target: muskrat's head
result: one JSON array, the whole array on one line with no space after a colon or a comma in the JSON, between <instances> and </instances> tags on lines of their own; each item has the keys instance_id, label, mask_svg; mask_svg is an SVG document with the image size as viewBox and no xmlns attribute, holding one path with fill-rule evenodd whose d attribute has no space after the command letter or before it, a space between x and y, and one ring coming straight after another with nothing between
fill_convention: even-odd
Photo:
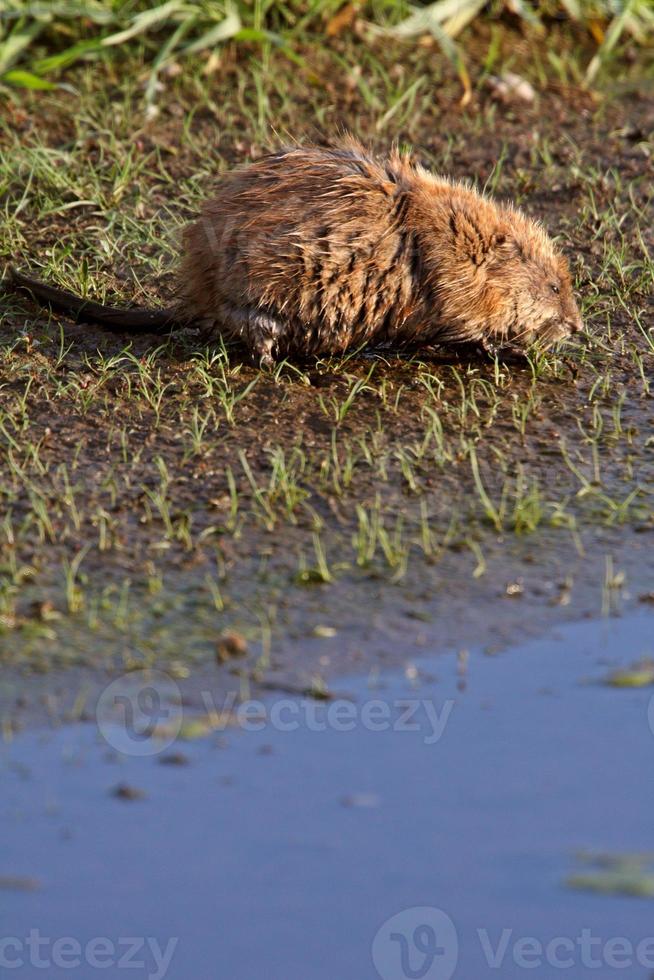
<instances>
[{"instance_id":1,"label":"muskrat's head","mask_svg":"<svg viewBox=\"0 0 654 980\"><path fill-rule=\"evenodd\" d=\"M435 223L441 234L431 234L427 250L429 274L440 302L440 317L447 335L455 340L482 340L496 346L507 345L525 347L536 341L547 346L582 330L583 323L574 297L568 263L541 226L512 207L499 206L466 187L456 185L444 191L442 183L436 195L432 185L428 209L422 210L423 222Z\"/></svg>"},{"instance_id":2,"label":"muskrat's head","mask_svg":"<svg viewBox=\"0 0 654 980\"><path fill-rule=\"evenodd\" d=\"M568 263L541 226L516 211L503 209L501 213L504 219L494 233L485 265L483 292L487 295L492 311L485 328L491 332L495 342L526 346L536 341L547 347L583 329L583 322L575 300Z\"/></svg>"}]
</instances>

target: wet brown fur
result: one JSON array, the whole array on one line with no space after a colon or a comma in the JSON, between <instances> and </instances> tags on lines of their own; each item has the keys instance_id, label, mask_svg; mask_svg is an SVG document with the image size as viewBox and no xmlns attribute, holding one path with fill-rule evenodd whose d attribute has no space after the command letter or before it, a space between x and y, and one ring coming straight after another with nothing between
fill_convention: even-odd
<instances>
[{"instance_id":1,"label":"wet brown fur","mask_svg":"<svg viewBox=\"0 0 654 980\"><path fill-rule=\"evenodd\" d=\"M395 151L387 160L375 160L353 139L331 148L291 146L224 175L196 221L185 230L178 282L178 306L160 314L161 323L199 324L208 332L243 341L258 360L269 363L282 356L333 353L367 343L401 345L476 342L492 347L508 344L524 346L538 337L548 344L582 328L581 319L574 299L567 263L540 225L510 206L498 205L468 187L433 175ZM112 327L120 327L114 309ZM129 327L129 311L124 311L125 327Z\"/></svg>"}]
</instances>

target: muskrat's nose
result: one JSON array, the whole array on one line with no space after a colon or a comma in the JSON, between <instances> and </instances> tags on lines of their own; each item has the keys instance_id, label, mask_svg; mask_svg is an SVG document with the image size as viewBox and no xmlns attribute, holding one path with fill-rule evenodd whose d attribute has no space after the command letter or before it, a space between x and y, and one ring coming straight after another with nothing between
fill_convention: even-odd
<instances>
[{"instance_id":1,"label":"muskrat's nose","mask_svg":"<svg viewBox=\"0 0 654 980\"><path fill-rule=\"evenodd\" d=\"M583 331L584 324L581 315L577 313L577 314L570 319L567 324L571 334L579 333Z\"/></svg>"}]
</instances>

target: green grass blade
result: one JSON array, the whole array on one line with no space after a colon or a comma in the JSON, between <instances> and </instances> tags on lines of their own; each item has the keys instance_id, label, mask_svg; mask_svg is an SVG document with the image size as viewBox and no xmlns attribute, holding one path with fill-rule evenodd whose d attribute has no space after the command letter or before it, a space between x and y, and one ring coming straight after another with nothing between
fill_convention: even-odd
<instances>
[{"instance_id":1,"label":"green grass blade","mask_svg":"<svg viewBox=\"0 0 654 980\"><path fill-rule=\"evenodd\" d=\"M56 89L57 85L26 70L20 69L13 69L1 76L2 81L20 87L35 90L49 90Z\"/></svg>"},{"instance_id":2,"label":"green grass blade","mask_svg":"<svg viewBox=\"0 0 654 980\"><path fill-rule=\"evenodd\" d=\"M184 54L196 53L233 38L238 35L242 28L242 22L237 10L235 8L231 8L223 20L213 26L199 37L184 48Z\"/></svg>"},{"instance_id":3,"label":"green grass blade","mask_svg":"<svg viewBox=\"0 0 654 980\"><path fill-rule=\"evenodd\" d=\"M437 0L425 8L417 9L409 16L394 27L388 29L388 32L397 37L409 38L430 32L434 33L434 28L446 33L449 37L453 37L468 24L485 4L487 0Z\"/></svg>"},{"instance_id":4,"label":"green grass blade","mask_svg":"<svg viewBox=\"0 0 654 980\"><path fill-rule=\"evenodd\" d=\"M431 33L454 68L465 92L460 104L464 105L470 101L472 88L466 65L461 51L452 38L450 31L457 33L476 15L484 4L483 0L438 0L422 10L416 11L397 25L386 32L397 37L408 38L427 33Z\"/></svg>"},{"instance_id":5,"label":"green grass blade","mask_svg":"<svg viewBox=\"0 0 654 980\"><path fill-rule=\"evenodd\" d=\"M453 66L459 78L464 91L461 101L461 105L464 106L470 101L472 92L472 87L469 75L462 52L456 43L445 32L438 24L434 23L430 26L430 31L437 41L443 52Z\"/></svg>"},{"instance_id":6,"label":"green grass blade","mask_svg":"<svg viewBox=\"0 0 654 980\"><path fill-rule=\"evenodd\" d=\"M455 38L468 24L472 22L486 4L487 0L468 0L468 2L459 5L455 13L444 22L443 27L444 32L451 38Z\"/></svg>"},{"instance_id":7,"label":"green grass blade","mask_svg":"<svg viewBox=\"0 0 654 980\"><path fill-rule=\"evenodd\" d=\"M252 28L242 28L235 36L235 40L247 43L272 43L278 45L283 45L284 41L281 36L270 31Z\"/></svg>"},{"instance_id":8,"label":"green grass blade","mask_svg":"<svg viewBox=\"0 0 654 980\"><path fill-rule=\"evenodd\" d=\"M584 79L587 85L591 85L607 57L618 42L637 4L637 0L626 0L622 9L612 21L607 31L603 42L588 66Z\"/></svg>"},{"instance_id":9,"label":"green grass blade","mask_svg":"<svg viewBox=\"0 0 654 980\"><path fill-rule=\"evenodd\" d=\"M578 22L582 21L582 11L578 0L561 0L561 3L566 12L571 19Z\"/></svg>"},{"instance_id":10,"label":"green grass blade","mask_svg":"<svg viewBox=\"0 0 654 980\"><path fill-rule=\"evenodd\" d=\"M47 74L51 72L61 70L69 66L90 52L99 50L102 46L102 38L82 41L74 45L57 54L36 60L31 66L33 70L39 74Z\"/></svg>"},{"instance_id":11,"label":"green grass blade","mask_svg":"<svg viewBox=\"0 0 654 980\"><path fill-rule=\"evenodd\" d=\"M195 24L195 17L190 17L179 24L177 28L173 33L166 41L160 50L153 63L145 93L145 101L148 106L154 102L158 75L159 71L175 50L182 39Z\"/></svg>"},{"instance_id":12,"label":"green grass blade","mask_svg":"<svg viewBox=\"0 0 654 980\"><path fill-rule=\"evenodd\" d=\"M525 2L525 0L511 0L510 8L513 13L519 16L529 24L542 32L543 28L542 22L537 14L530 4Z\"/></svg>"},{"instance_id":13,"label":"green grass blade","mask_svg":"<svg viewBox=\"0 0 654 980\"><path fill-rule=\"evenodd\" d=\"M46 0L40 3L22 2L22 6L11 8L6 2L0 2L0 18L3 14L7 17L16 16L16 13L23 14L40 21L87 19L97 24L107 24L115 22L119 11L112 9L115 5L102 0L80 0L80 2L70 2L70 0Z\"/></svg>"},{"instance_id":14,"label":"green grass blade","mask_svg":"<svg viewBox=\"0 0 654 980\"><path fill-rule=\"evenodd\" d=\"M474 482L480 499L482 503L487 518L495 527L497 531L502 531L503 525L502 515L500 511L492 502L486 490L480 475L478 460L475 449L471 446L469 451L471 468Z\"/></svg>"},{"instance_id":15,"label":"green grass blade","mask_svg":"<svg viewBox=\"0 0 654 980\"><path fill-rule=\"evenodd\" d=\"M25 18L21 18L4 41L0 45L0 76L8 71L46 25L46 21L36 21L26 22Z\"/></svg>"},{"instance_id":16,"label":"green grass blade","mask_svg":"<svg viewBox=\"0 0 654 980\"><path fill-rule=\"evenodd\" d=\"M102 46L113 46L122 44L134 37L147 32L152 28L168 20L173 15L185 9L186 5L179 0L170 0L162 5L138 14L134 17L130 26L122 31L109 35L102 39Z\"/></svg>"}]
</instances>

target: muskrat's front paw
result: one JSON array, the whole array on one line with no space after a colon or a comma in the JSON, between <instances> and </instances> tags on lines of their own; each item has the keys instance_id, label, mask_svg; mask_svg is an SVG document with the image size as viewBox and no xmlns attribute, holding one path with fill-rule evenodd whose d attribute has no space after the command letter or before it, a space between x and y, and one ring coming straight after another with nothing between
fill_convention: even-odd
<instances>
[{"instance_id":1,"label":"muskrat's front paw","mask_svg":"<svg viewBox=\"0 0 654 980\"><path fill-rule=\"evenodd\" d=\"M264 340L257 344L253 351L251 356L253 365L263 371L273 371L276 365L276 359L274 353L274 340Z\"/></svg>"},{"instance_id":2,"label":"muskrat's front paw","mask_svg":"<svg viewBox=\"0 0 654 980\"><path fill-rule=\"evenodd\" d=\"M259 358L258 365L259 369L263 371L272 371L276 366L276 362L275 358L271 355L263 355Z\"/></svg>"},{"instance_id":3,"label":"muskrat's front paw","mask_svg":"<svg viewBox=\"0 0 654 980\"><path fill-rule=\"evenodd\" d=\"M498 357L502 362L526 365L529 361L527 352L522 348L508 344L497 347L493 349L493 353L488 355L493 358Z\"/></svg>"}]
</instances>

